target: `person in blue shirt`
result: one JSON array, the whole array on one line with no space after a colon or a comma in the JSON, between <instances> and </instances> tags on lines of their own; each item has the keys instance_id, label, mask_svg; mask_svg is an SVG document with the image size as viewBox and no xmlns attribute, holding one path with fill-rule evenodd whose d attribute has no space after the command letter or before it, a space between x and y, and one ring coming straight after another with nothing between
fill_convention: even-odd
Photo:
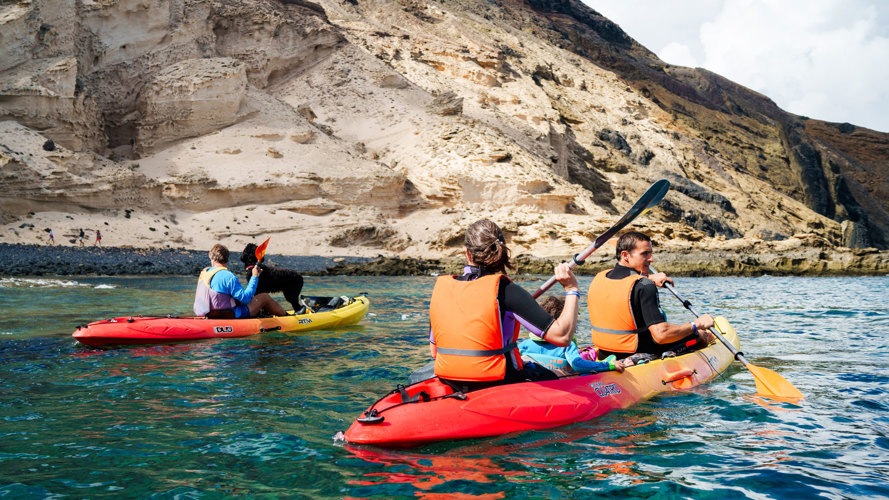
<instances>
[{"instance_id":1,"label":"person in blue shirt","mask_svg":"<svg viewBox=\"0 0 889 500\"><path fill-rule=\"evenodd\" d=\"M531 360L560 376L567 375L573 373L592 373L613 370L621 372L628 366L632 366L632 362L623 360L617 362L613 355L602 361L597 361L582 355L573 338L567 347L556 346L532 334L529 338L520 343L518 347L523 358L527 357ZM548 296L540 306L552 316L557 318L563 309L564 300L554 296Z\"/></svg>"},{"instance_id":2,"label":"person in blue shirt","mask_svg":"<svg viewBox=\"0 0 889 500\"><path fill-rule=\"evenodd\" d=\"M258 284L258 278L262 271L259 265L252 268L252 275L246 287L242 287L237 277L226 269L230 252L226 247L220 244L215 244L209 253L211 266L203 269L198 280L194 304L194 313L199 316L227 319L255 317L263 310L275 316L287 315L285 311L268 293L255 294Z\"/></svg>"}]
</instances>

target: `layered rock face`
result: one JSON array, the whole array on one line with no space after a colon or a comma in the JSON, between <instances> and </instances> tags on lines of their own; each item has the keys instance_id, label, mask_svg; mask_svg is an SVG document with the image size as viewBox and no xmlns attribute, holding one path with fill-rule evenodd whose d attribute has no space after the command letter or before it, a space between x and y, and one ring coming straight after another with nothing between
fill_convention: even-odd
<instances>
[{"instance_id":1,"label":"layered rock face","mask_svg":"<svg viewBox=\"0 0 889 500\"><path fill-rule=\"evenodd\" d=\"M655 179L668 178L673 187L660 206L635 223L662 247L678 251L699 246L732 252L763 253L799 246L810 248L889 246L889 136L849 125L831 124L785 113L767 98L706 71L666 65L600 15L577 0L516 0L419 2L412 0L150 0L24 0L0 5L0 242L38 242L51 226L64 241L82 227L102 230L106 244L207 248L219 240L235 249L272 233L278 254L448 257L459 253L465 226L481 216L501 223L515 252L547 257L571 255L609 227Z\"/></svg>"}]
</instances>

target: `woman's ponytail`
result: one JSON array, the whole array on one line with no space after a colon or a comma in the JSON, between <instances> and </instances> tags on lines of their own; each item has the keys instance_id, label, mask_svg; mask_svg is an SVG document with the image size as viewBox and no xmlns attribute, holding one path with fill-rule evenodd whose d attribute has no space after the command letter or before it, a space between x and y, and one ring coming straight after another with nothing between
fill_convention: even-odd
<instances>
[{"instance_id":1,"label":"woman's ponytail","mask_svg":"<svg viewBox=\"0 0 889 500\"><path fill-rule=\"evenodd\" d=\"M466 232L465 239L465 245L476 265L487 269L493 272L505 272L505 268L516 269L510 261L510 250L506 245L502 230L493 222L485 218L470 225Z\"/></svg>"}]
</instances>

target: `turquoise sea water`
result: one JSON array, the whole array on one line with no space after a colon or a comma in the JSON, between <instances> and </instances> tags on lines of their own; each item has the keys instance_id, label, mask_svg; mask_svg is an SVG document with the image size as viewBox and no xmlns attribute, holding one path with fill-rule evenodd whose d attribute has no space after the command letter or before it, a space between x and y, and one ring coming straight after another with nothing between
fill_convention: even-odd
<instances>
[{"instance_id":1,"label":"turquoise sea water","mask_svg":"<svg viewBox=\"0 0 889 500\"><path fill-rule=\"evenodd\" d=\"M274 333L246 338L162 346L95 349L80 345L70 336L78 324L117 315L187 314L193 297L193 277L0 278L0 498L226 498L596 498L601 496L659 498L889 498L889 313L886 306L889 278L679 278L676 286L699 310L728 316L740 334L749 361L782 374L807 396L800 405L772 404L751 395L755 390L752 375L737 363L715 382L690 391L659 396L635 407L567 427L480 440L444 443L402 451L345 445L333 439L369 405L428 359L426 303L434 277L308 277L306 292L319 295L368 292L372 313L356 327L299 334ZM661 298L671 320L680 322L689 316L666 291ZM530 291L542 282L543 276L519 279ZM581 315L581 331L588 331L589 320Z\"/></svg>"}]
</instances>

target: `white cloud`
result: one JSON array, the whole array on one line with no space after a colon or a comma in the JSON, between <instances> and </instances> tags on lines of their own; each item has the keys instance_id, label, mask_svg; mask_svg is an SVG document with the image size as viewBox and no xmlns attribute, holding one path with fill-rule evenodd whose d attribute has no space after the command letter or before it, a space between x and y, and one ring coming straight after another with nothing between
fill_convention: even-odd
<instances>
[{"instance_id":1,"label":"white cloud","mask_svg":"<svg viewBox=\"0 0 889 500\"><path fill-rule=\"evenodd\" d=\"M691 49L688 45L676 42L670 42L657 53L657 54L660 59L673 65L693 67L699 66L699 64L692 53Z\"/></svg>"},{"instance_id":2,"label":"white cloud","mask_svg":"<svg viewBox=\"0 0 889 500\"><path fill-rule=\"evenodd\" d=\"M889 13L889 3L876 0L703 0L666 2L654 0L584 0L595 9L618 24L634 38L671 64L699 65L768 96L786 111L830 121L847 122L889 132Z\"/></svg>"}]
</instances>

